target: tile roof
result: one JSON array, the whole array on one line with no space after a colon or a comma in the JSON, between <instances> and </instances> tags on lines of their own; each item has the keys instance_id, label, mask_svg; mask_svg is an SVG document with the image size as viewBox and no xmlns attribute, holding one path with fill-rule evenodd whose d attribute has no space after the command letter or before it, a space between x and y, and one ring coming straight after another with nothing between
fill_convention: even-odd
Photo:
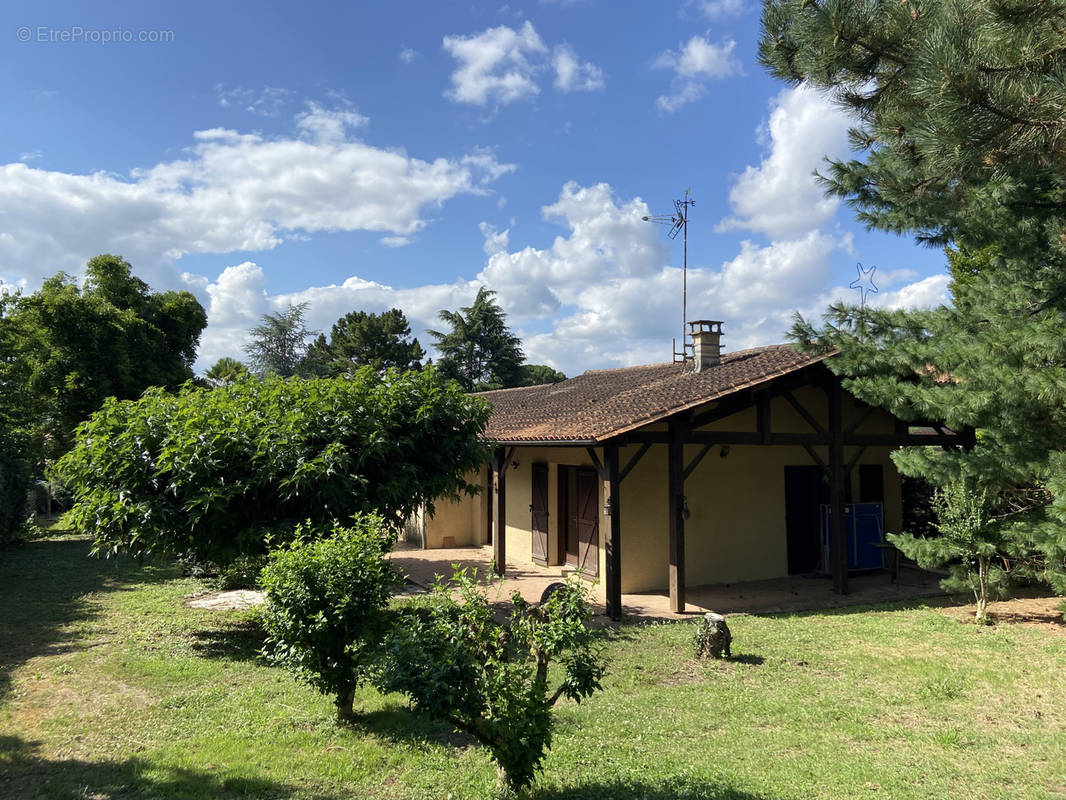
<instances>
[{"instance_id":1,"label":"tile roof","mask_svg":"<svg viewBox=\"0 0 1066 800\"><path fill-rule=\"evenodd\" d=\"M558 443L599 441L663 419L673 414L802 369L823 359L822 355L800 353L790 345L775 345L723 354L719 365L697 374L688 364L670 363L591 371L559 383L485 392L478 394L493 405L493 413L486 432L490 439L503 443L531 442Z\"/></svg>"}]
</instances>

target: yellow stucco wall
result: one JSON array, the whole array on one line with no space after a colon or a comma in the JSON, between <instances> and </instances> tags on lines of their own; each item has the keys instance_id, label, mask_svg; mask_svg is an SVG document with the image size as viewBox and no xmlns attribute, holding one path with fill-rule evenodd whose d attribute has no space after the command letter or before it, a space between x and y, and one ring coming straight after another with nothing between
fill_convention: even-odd
<instances>
[{"instance_id":1,"label":"yellow stucco wall","mask_svg":"<svg viewBox=\"0 0 1066 800\"><path fill-rule=\"evenodd\" d=\"M506 547L508 561L532 562L532 464L537 461L548 464L548 550L552 566L562 566L554 556L562 550L558 542L560 532L558 506L558 466L592 467L593 463L585 448L522 447L516 449L512 457L512 466L508 469L506 483L507 510L506 519L507 532ZM606 517L599 516L599 545L598 549L599 571L597 576L586 575L592 595L601 601L605 595L602 578L605 573L605 555L604 542ZM599 488L597 508L602 508L605 496L602 483Z\"/></svg>"},{"instance_id":2,"label":"yellow stucco wall","mask_svg":"<svg viewBox=\"0 0 1066 800\"><path fill-rule=\"evenodd\" d=\"M483 544L486 540L485 521L487 516L485 488L476 496L463 496L459 501L444 499L437 500L434 504L436 513L425 518L425 530L426 548L439 548L447 546L463 547ZM486 469L482 468L479 472L471 473L465 477L468 482L484 487L486 480ZM452 540L446 545L449 536Z\"/></svg>"}]
</instances>

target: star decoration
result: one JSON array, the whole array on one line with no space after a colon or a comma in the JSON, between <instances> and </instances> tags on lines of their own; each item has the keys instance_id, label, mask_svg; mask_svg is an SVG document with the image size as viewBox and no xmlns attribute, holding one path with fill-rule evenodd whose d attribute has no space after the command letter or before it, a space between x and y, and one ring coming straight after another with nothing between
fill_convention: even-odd
<instances>
[{"instance_id":1,"label":"star decoration","mask_svg":"<svg viewBox=\"0 0 1066 800\"><path fill-rule=\"evenodd\" d=\"M860 303L861 307L865 306L867 295L871 293L878 293L878 289L873 280L873 276L876 270L876 266L872 266L868 269L863 267L861 263L857 263L858 277L849 284L849 288L858 289L860 293Z\"/></svg>"}]
</instances>

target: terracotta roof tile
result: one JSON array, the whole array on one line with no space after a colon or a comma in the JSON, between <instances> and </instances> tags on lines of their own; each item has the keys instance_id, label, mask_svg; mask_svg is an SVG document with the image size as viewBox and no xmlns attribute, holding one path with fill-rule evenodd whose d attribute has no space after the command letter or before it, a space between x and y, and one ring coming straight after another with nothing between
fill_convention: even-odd
<instances>
[{"instance_id":1,"label":"terracotta roof tile","mask_svg":"<svg viewBox=\"0 0 1066 800\"><path fill-rule=\"evenodd\" d=\"M824 356L800 353L790 345L775 345L723 354L720 364L701 373L693 373L690 365L670 363L591 371L559 383L486 392L479 394L493 405L493 413L486 431L489 437L499 442L574 442L599 441L665 418L677 412L714 400L808 366L821 360Z\"/></svg>"}]
</instances>

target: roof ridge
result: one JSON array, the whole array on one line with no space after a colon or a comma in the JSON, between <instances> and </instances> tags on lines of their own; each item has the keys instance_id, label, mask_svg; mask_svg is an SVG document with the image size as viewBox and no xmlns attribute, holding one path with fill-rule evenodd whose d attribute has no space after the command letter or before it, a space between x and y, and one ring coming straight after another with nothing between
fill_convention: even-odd
<instances>
[{"instance_id":1,"label":"roof ridge","mask_svg":"<svg viewBox=\"0 0 1066 800\"><path fill-rule=\"evenodd\" d=\"M557 385L563 381L555 383L535 384L534 385L509 387L491 390L483 390L479 392L472 392L471 394L475 396L480 396L490 394L495 394L507 392L513 392L541 388L547 386Z\"/></svg>"},{"instance_id":2,"label":"roof ridge","mask_svg":"<svg viewBox=\"0 0 1066 800\"><path fill-rule=\"evenodd\" d=\"M682 363L681 362L657 362L648 364L630 365L619 367L586 370L580 375L600 374L608 372L619 372L630 370L644 369L668 366ZM733 351L728 351L721 354L723 358L738 356L753 353L794 347L789 343L777 343L773 344L757 346Z\"/></svg>"},{"instance_id":3,"label":"roof ridge","mask_svg":"<svg viewBox=\"0 0 1066 800\"><path fill-rule=\"evenodd\" d=\"M619 372L629 370L644 369L656 367L668 366L679 362L658 362L650 364L628 365L627 366L587 370L580 374L584 375L597 374L608 372Z\"/></svg>"}]
</instances>

